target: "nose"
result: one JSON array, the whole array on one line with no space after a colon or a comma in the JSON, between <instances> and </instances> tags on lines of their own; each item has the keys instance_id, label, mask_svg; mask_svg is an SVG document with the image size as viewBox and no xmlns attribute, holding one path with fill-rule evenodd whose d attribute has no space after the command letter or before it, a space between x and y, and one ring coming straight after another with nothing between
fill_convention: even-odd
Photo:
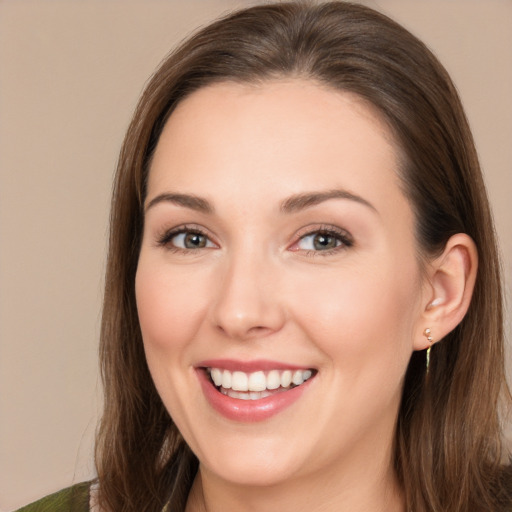
<instances>
[{"instance_id":1,"label":"nose","mask_svg":"<svg viewBox=\"0 0 512 512\"><path fill-rule=\"evenodd\" d=\"M226 336L235 340L245 340L264 337L280 330L285 322L286 315L283 300L280 296L278 270L261 255L247 254L230 259L223 271L219 276L220 285L212 309L212 315L215 328L219 330Z\"/></svg>"}]
</instances>

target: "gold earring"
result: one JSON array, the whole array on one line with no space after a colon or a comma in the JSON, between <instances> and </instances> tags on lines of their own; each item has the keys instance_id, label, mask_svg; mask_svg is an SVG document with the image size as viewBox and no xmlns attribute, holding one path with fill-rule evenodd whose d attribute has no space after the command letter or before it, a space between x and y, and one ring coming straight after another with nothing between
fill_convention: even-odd
<instances>
[{"instance_id":1,"label":"gold earring","mask_svg":"<svg viewBox=\"0 0 512 512\"><path fill-rule=\"evenodd\" d=\"M430 355L433 339L431 335L431 330L430 328L426 328L423 333L424 337L425 335L429 343L429 347L427 348L426 357L426 366L427 372L428 372L430 361Z\"/></svg>"}]
</instances>

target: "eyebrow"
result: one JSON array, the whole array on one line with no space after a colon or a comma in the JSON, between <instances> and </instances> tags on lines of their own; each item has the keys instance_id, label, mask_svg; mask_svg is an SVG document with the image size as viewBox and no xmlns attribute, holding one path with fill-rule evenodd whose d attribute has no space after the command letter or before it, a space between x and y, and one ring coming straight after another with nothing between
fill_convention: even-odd
<instances>
[{"instance_id":1,"label":"eyebrow","mask_svg":"<svg viewBox=\"0 0 512 512\"><path fill-rule=\"evenodd\" d=\"M331 199L346 199L354 201L363 205L378 213L376 208L370 202L359 196L345 190L339 189L334 190L311 192L307 192L291 196L282 202L279 210L284 213L291 213L305 209L314 206ZM145 212L159 203L168 202L207 214L215 213L212 205L208 200L194 195L177 193L164 193L157 196L150 201L145 208Z\"/></svg>"},{"instance_id":2,"label":"eyebrow","mask_svg":"<svg viewBox=\"0 0 512 512\"><path fill-rule=\"evenodd\" d=\"M307 208L311 207L331 199L347 199L361 204L378 213L377 209L368 201L361 197L345 190L339 189L315 192L308 192L295 195L282 202L280 210L285 213L292 213Z\"/></svg>"},{"instance_id":3,"label":"eyebrow","mask_svg":"<svg viewBox=\"0 0 512 512\"><path fill-rule=\"evenodd\" d=\"M214 212L214 208L206 199L196 196L188 194L172 193L164 193L157 196L150 201L145 208L145 212L156 205L163 202L168 202L197 211L207 214L210 214Z\"/></svg>"}]
</instances>

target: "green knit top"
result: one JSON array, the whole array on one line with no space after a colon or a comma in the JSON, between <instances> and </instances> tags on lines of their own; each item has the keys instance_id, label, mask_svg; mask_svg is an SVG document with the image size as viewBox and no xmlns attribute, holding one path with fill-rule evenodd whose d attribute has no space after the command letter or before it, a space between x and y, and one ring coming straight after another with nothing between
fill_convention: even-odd
<instances>
[{"instance_id":1,"label":"green knit top","mask_svg":"<svg viewBox=\"0 0 512 512\"><path fill-rule=\"evenodd\" d=\"M15 512L89 512L89 496L90 482L84 482L57 492L24 507Z\"/></svg>"}]
</instances>

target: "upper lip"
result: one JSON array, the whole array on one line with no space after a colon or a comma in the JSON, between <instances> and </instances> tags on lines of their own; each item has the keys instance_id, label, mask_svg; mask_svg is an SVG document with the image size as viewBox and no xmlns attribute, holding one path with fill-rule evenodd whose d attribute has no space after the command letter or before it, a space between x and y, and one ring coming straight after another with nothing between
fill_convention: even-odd
<instances>
[{"instance_id":1,"label":"upper lip","mask_svg":"<svg viewBox=\"0 0 512 512\"><path fill-rule=\"evenodd\" d=\"M307 365L300 365L276 361L260 359L248 361L229 359L210 359L199 362L196 366L198 368L217 368L232 371L241 371L247 373L259 371L282 370L299 370L314 369Z\"/></svg>"}]
</instances>

